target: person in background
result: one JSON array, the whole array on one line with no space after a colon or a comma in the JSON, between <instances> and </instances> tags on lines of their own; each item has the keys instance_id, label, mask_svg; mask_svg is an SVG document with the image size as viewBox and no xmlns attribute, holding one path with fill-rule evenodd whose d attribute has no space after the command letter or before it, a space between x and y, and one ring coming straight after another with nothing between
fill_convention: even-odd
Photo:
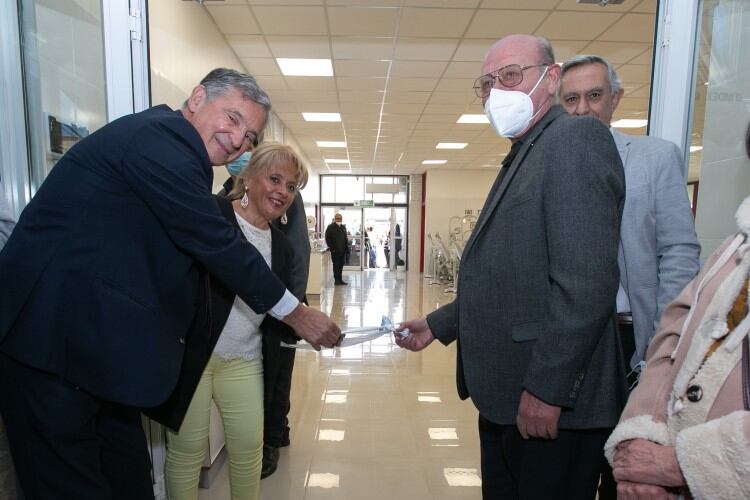
<instances>
[{"instance_id":1,"label":"person in background","mask_svg":"<svg viewBox=\"0 0 750 500\"><path fill-rule=\"evenodd\" d=\"M7 495L7 498L15 498L16 494L15 473L9 448L6 433L5 426L0 416L0 494ZM12 214L10 207L5 197L5 192L0 181L0 252L15 226L15 219Z\"/></svg>"},{"instance_id":2,"label":"person in background","mask_svg":"<svg viewBox=\"0 0 750 500\"><path fill-rule=\"evenodd\" d=\"M629 387L634 384L647 348L664 309L699 271L700 246L695 231L693 218L682 172L682 154L674 143L654 137L625 135L611 127L612 117L624 93L620 80L612 66L603 58L592 55L578 55L563 64L558 94L561 105L571 114L593 116L610 128L624 166L626 185L626 195L620 232L621 236L618 258L620 282L617 298L619 330L625 360L630 368ZM599 494L600 500L615 500L616 486L606 461L603 457L604 469Z\"/></svg>"},{"instance_id":3,"label":"person in background","mask_svg":"<svg viewBox=\"0 0 750 500\"><path fill-rule=\"evenodd\" d=\"M598 119L570 116L555 102L560 69L547 39L525 35L510 35L491 45L474 87L497 134L511 140L511 146L462 256L456 299L421 319L403 322L397 330L410 329L408 337L395 336L397 344L413 351L424 349L437 337L442 344L458 341L457 382L460 398L470 397L478 409L483 498L594 500L599 479L603 444L617 420L626 400L625 368L617 336L615 302L618 280L617 255L625 185L622 164L610 132Z\"/></svg>"},{"instance_id":4,"label":"person in background","mask_svg":"<svg viewBox=\"0 0 750 500\"><path fill-rule=\"evenodd\" d=\"M368 227L365 233L365 245L368 255L368 268L377 268L377 249L373 242L375 240L369 236L373 233L373 227Z\"/></svg>"},{"instance_id":5,"label":"person in background","mask_svg":"<svg viewBox=\"0 0 750 500\"><path fill-rule=\"evenodd\" d=\"M173 500L196 499L201 466L208 448L209 424L211 401L215 401L221 414L229 461L229 479L232 499L245 500L258 498L263 454L264 400L264 384L263 339L270 336L278 345L277 334L284 325L271 317L256 313L239 297L218 280L213 280L214 292L211 303L216 322L224 324L178 433L169 431L166 476L169 497ZM220 197L216 199L224 214L241 230L244 237L259 250L265 261L287 286L292 286L291 273L294 257L292 248L285 236L269 223L285 214L294 199L298 189L306 184L308 174L305 166L289 146L267 141L255 149L248 165L239 172L228 200Z\"/></svg>"},{"instance_id":6,"label":"person in background","mask_svg":"<svg viewBox=\"0 0 750 500\"><path fill-rule=\"evenodd\" d=\"M664 311L657 332L648 349L645 366L637 386L630 396L619 423L606 443L605 453L612 466L619 500L692 499L737 499L750 497L750 376L747 371L750 360L748 337L750 322L748 290L750 277L750 197L746 197L736 212L737 232L726 239L707 260L701 271ZM750 159L750 125L745 133L745 150Z\"/></svg>"},{"instance_id":7,"label":"person in background","mask_svg":"<svg viewBox=\"0 0 750 500\"><path fill-rule=\"evenodd\" d=\"M263 463L261 473L261 479L268 477L276 471L280 455L279 448L289 446L290 442L290 430L288 416L290 409L290 397L296 349L281 347L280 341L290 344L296 343L298 339L293 335L285 335L286 330L274 329L271 335L264 336L263 350L264 372L264 434ZM273 221L272 225L281 231L288 239L294 251L294 255L291 264L291 281L288 288L301 302L307 304L306 291L309 274L310 254L310 245L304 201L299 191L285 215Z\"/></svg>"},{"instance_id":8,"label":"person in background","mask_svg":"<svg viewBox=\"0 0 750 500\"><path fill-rule=\"evenodd\" d=\"M326 228L325 235L325 241L330 251L333 268L333 272L335 285L347 285L342 276L343 268L348 251L348 237L345 226L342 223L343 219L341 214L337 213L334 217L334 221Z\"/></svg>"},{"instance_id":9,"label":"person in background","mask_svg":"<svg viewBox=\"0 0 750 500\"><path fill-rule=\"evenodd\" d=\"M251 76L219 67L204 77L177 112L163 105L115 120L78 142L58 161L22 214L0 257L0 276L13 287L0 287L0 407L21 486L28 498L129 499L154 498L149 458L141 422L141 409L156 407L169 400L178 383L192 333L208 336L195 321L206 313L202 267L234 292L259 315L267 312L294 328L315 346L333 346L340 340L340 330L326 315L300 304L268 267L260 253L222 215L211 194L214 165L226 165L248 149L264 129L271 102Z\"/></svg>"}]
</instances>

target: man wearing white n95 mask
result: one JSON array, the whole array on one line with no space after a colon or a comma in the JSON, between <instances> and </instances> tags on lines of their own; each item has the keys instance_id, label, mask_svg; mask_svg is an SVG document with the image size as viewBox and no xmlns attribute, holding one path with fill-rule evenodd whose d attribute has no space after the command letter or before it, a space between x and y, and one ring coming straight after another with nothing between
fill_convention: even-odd
<instances>
[{"instance_id":1,"label":"man wearing white n95 mask","mask_svg":"<svg viewBox=\"0 0 750 500\"><path fill-rule=\"evenodd\" d=\"M474 87L497 134L511 139L512 144L462 256L456 300L423 318L402 323L399 330L408 328L411 333L395 342L410 350L422 350L436 338L443 344L458 341L457 382L460 397L471 399L479 411L483 499L594 499L596 492L602 447L625 402L624 365L618 353L614 303L618 285L617 256L620 220L624 198L624 175L615 144L606 127L595 119L571 117L554 100L560 73L548 41L528 35L511 35L492 44Z\"/></svg>"}]
</instances>

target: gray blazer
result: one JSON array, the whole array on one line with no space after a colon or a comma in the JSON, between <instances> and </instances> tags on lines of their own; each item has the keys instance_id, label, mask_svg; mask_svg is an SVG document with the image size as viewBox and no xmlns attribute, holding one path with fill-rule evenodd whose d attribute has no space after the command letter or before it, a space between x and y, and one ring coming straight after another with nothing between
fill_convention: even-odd
<instances>
[{"instance_id":1,"label":"gray blazer","mask_svg":"<svg viewBox=\"0 0 750 500\"><path fill-rule=\"evenodd\" d=\"M621 284L628 297L633 317L636 351L629 363L633 368L642 360L664 309L699 271L700 245L697 238L682 170L682 156L676 144L654 137L630 136L611 129L624 167L626 182L626 197L621 228L621 240L618 257Z\"/></svg>"},{"instance_id":2,"label":"gray blazer","mask_svg":"<svg viewBox=\"0 0 750 500\"><path fill-rule=\"evenodd\" d=\"M470 397L484 418L501 425L514 425L523 388L550 404L562 406L559 428L576 429L614 427L626 400L625 367L616 326L615 298L618 286L617 255L625 187L623 170L611 133L601 122L589 117L572 117L557 104L524 136L522 147L506 173L495 181L462 257L456 300L426 316L433 333L442 343L458 340L457 381L460 397Z\"/></svg>"}]
</instances>

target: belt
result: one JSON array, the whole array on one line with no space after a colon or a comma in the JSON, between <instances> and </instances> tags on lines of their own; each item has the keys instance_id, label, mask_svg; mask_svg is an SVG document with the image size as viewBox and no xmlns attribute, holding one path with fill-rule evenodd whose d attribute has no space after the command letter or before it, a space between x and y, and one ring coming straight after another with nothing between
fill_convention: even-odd
<instances>
[{"instance_id":1,"label":"belt","mask_svg":"<svg viewBox=\"0 0 750 500\"><path fill-rule=\"evenodd\" d=\"M633 323L633 317L631 312L620 312L617 314L618 320L618 324L623 325L632 325Z\"/></svg>"}]
</instances>

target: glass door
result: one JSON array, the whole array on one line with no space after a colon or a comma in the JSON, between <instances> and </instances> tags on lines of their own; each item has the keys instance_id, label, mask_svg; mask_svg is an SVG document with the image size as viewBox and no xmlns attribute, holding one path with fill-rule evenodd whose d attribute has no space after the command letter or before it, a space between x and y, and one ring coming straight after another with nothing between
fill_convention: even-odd
<instances>
[{"instance_id":1,"label":"glass door","mask_svg":"<svg viewBox=\"0 0 750 500\"><path fill-rule=\"evenodd\" d=\"M405 269L407 257L407 209L390 207L363 208L364 214L365 228L368 237L370 250L369 249L365 268L378 268Z\"/></svg>"},{"instance_id":2,"label":"glass door","mask_svg":"<svg viewBox=\"0 0 750 500\"><path fill-rule=\"evenodd\" d=\"M349 207L322 207L321 212L321 229L324 236L326 228L333 222L335 214L342 214L342 224L346 228L348 240L348 247L349 251L344 266L344 270L355 271L362 270L363 259L364 237L362 226L362 209Z\"/></svg>"}]
</instances>

